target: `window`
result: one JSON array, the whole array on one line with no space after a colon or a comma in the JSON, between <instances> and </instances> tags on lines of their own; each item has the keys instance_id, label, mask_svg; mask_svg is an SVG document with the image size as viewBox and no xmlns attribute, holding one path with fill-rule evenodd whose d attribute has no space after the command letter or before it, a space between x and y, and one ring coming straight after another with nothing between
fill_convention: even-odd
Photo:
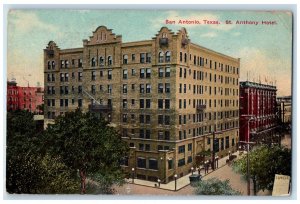
<instances>
[{"instance_id":1,"label":"window","mask_svg":"<svg viewBox=\"0 0 300 204\"><path fill-rule=\"evenodd\" d=\"M170 109L170 99L165 99L165 109Z\"/></svg>"},{"instance_id":2,"label":"window","mask_svg":"<svg viewBox=\"0 0 300 204\"><path fill-rule=\"evenodd\" d=\"M127 114L123 114L123 122L125 122L126 124L127 120Z\"/></svg>"},{"instance_id":3,"label":"window","mask_svg":"<svg viewBox=\"0 0 300 204\"><path fill-rule=\"evenodd\" d=\"M146 84L146 93L151 93L151 84Z\"/></svg>"},{"instance_id":4,"label":"window","mask_svg":"<svg viewBox=\"0 0 300 204\"><path fill-rule=\"evenodd\" d=\"M140 70L140 78L144 78L145 76L145 70L146 69L142 68Z\"/></svg>"},{"instance_id":5,"label":"window","mask_svg":"<svg viewBox=\"0 0 300 204\"><path fill-rule=\"evenodd\" d=\"M137 160L137 167L140 168L146 168L146 159L142 157L138 157Z\"/></svg>"},{"instance_id":6,"label":"window","mask_svg":"<svg viewBox=\"0 0 300 204\"><path fill-rule=\"evenodd\" d=\"M158 115L158 124L161 125L163 124L163 115Z\"/></svg>"},{"instance_id":7,"label":"window","mask_svg":"<svg viewBox=\"0 0 300 204\"><path fill-rule=\"evenodd\" d=\"M82 93L82 86L80 86L82 85L78 86L78 92L79 94Z\"/></svg>"},{"instance_id":8,"label":"window","mask_svg":"<svg viewBox=\"0 0 300 204\"><path fill-rule=\"evenodd\" d=\"M68 107L68 99L65 99L65 107Z\"/></svg>"},{"instance_id":9,"label":"window","mask_svg":"<svg viewBox=\"0 0 300 204\"><path fill-rule=\"evenodd\" d=\"M60 99L60 107L63 107L64 103L64 99Z\"/></svg>"},{"instance_id":10,"label":"window","mask_svg":"<svg viewBox=\"0 0 300 204\"><path fill-rule=\"evenodd\" d=\"M52 62L48 61L48 69L51 69L51 63Z\"/></svg>"},{"instance_id":11,"label":"window","mask_svg":"<svg viewBox=\"0 0 300 204\"><path fill-rule=\"evenodd\" d=\"M142 138L144 138L144 129L140 129L140 133L139 137Z\"/></svg>"},{"instance_id":12,"label":"window","mask_svg":"<svg viewBox=\"0 0 300 204\"><path fill-rule=\"evenodd\" d=\"M64 68L64 60L61 60L61 68Z\"/></svg>"},{"instance_id":13,"label":"window","mask_svg":"<svg viewBox=\"0 0 300 204\"><path fill-rule=\"evenodd\" d=\"M156 159L154 159L150 158L149 161L149 169L157 170L158 168L158 163Z\"/></svg>"},{"instance_id":14,"label":"window","mask_svg":"<svg viewBox=\"0 0 300 204\"><path fill-rule=\"evenodd\" d=\"M104 65L104 57L100 56L99 59L99 63L100 67L102 65Z\"/></svg>"},{"instance_id":15,"label":"window","mask_svg":"<svg viewBox=\"0 0 300 204\"><path fill-rule=\"evenodd\" d=\"M170 77L170 67L166 67L165 72L165 77Z\"/></svg>"},{"instance_id":16,"label":"window","mask_svg":"<svg viewBox=\"0 0 300 204\"><path fill-rule=\"evenodd\" d=\"M164 73L164 72L163 68L159 68L159 77L163 77Z\"/></svg>"},{"instance_id":17,"label":"window","mask_svg":"<svg viewBox=\"0 0 300 204\"><path fill-rule=\"evenodd\" d=\"M83 74L81 73L83 72L78 72L78 81L82 81Z\"/></svg>"},{"instance_id":18,"label":"window","mask_svg":"<svg viewBox=\"0 0 300 204\"><path fill-rule=\"evenodd\" d=\"M150 108L151 106L151 99L146 99L146 108Z\"/></svg>"},{"instance_id":19,"label":"window","mask_svg":"<svg viewBox=\"0 0 300 204\"><path fill-rule=\"evenodd\" d=\"M139 121L142 125L145 121L144 120L144 115L139 115Z\"/></svg>"},{"instance_id":20,"label":"window","mask_svg":"<svg viewBox=\"0 0 300 204\"><path fill-rule=\"evenodd\" d=\"M108 66L111 66L112 64L112 56L108 56Z\"/></svg>"},{"instance_id":21,"label":"window","mask_svg":"<svg viewBox=\"0 0 300 204\"><path fill-rule=\"evenodd\" d=\"M163 52L159 52L159 63L162 63L164 58L164 56Z\"/></svg>"},{"instance_id":22,"label":"window","mask_svg":"<svg viewBox=\"0 0 300 204\"><path fill-rule=\"evenodd\" d=\"M151 116L150 115L146 115L146 124L150 124L151 122Z\"/></svg>"},{"instance_id":23,"label":"window","mask_svg":"<svg viewBox=\"0 0 300 204\"><path fill-rule=\"evenodd\" d=\"M64 74L62 72L60 75L60 81L63 82L64 80Z\"/></svg>"},{"instance_id":24,"label":"window","mask_svg":"<svg viewBox=\"0 0 300 204\"><path fill-rule=\"evenodd\" d=\"M82 107L82 99L78 99L78 107Z\"/></svg>"},{"instance_id":25,"label":"window","mask_svg":"<svg viewBox=\"0 0 300 204\"><path fill-rule=\"evenodd\" d=\"M170 62L171 60L170 61L171 55L170 51L167 51L166 54L165 58L165 62Z\"/></svg>"},{"instance_id":26,"label":"window","mask_svg":"<svg viewBox=\"0 0 300 204\"><path fill-rule=\"evenodd\" d=\"M164 138L163 137L163 133L164 132L160 131L158 133L158 140L163 140Z\"/></svg>"},{"instance_id":27,"label":"window","mask_svg":"<svg viewBox=\"0 0 300 204\"><path fill-rule=\"evenodd\" d=\"M65 73L65 81L68 82L69 80L68 81L69 78L69 74L67 73Z\"/></svg>"},{"instance_id":28,"label":"window","mask_svg":"<svg viewBox=\"0 0 300 204\"><path fill-rule=\"evenodd\" d=\"M108 88L107 89L109 94L113 93L112 92L112 85L107 85Z\"/></svg>"},{"instance_id":29,"label":"window","mask_svg":"<svg viewBox=\"0 0 300 204\"><path fill-rule=\"evenodd\" d=\"M141 144L140 142L139 146L139 150L143 151L144 149L144 144ZM145 168L146 168L146 167L145 166Z\"/></svg>"},{"instance_id":30,"label":"window","mask_svg":"<svg viewBox=\"0 0 300 204\"><path fill-rule=\"evenodd\" d=\"M140 93L144 93L145 89L144 91L145 87L144 89L144 84L140 84Z\"/></svg>"},{"instance_id":31,"label":"window","mask_svg":"<svg viewBox=\"0 0 300 204\"><path fill-rule=\"evenodd\" d=\"M165 131L165 140L170 140L170 132L169 131Z\"/></svg>"},{"instance_id":32,"label":"window","mask_svg":"<svg viewBox=\"0 0 300 204\"><path fill-rule=\"evenodd\" d=\"M128 64L128 55L123 55L123 64Z\"/></svg>"},{"instance_id":33,"label":"window","mask_svg":"<svg viewBox=\"0 0 300 204\"><path fill-rule=\"evenodd\" d=\"M144 99L140 99L140 108L144 108Z\"/></svg>"},{"instance_id":34,"label":"window","mask_svg":"<svg viewBox=\"0 0 300 204\"><path fill-rule=\"evenodd\" d=\"M68 60L65 60L65 68L68 68L69 62Z\"/></svg>"},{"instance_id":35,"label":"window","mask_svg":"<svg viewBox=\"0 0 300 204\"><path fill-rule=\"evenodd\" d=\"M229 137L228 135L225 139L225 147L226 149L229 148Z\"/></svg>"},{"instance_id":36,"label":"window","mask_svg":"<svg viewBox=\"0 0 300 204\"><path fill-rule=\"evenodd\" d=\"M168 161L168 169L173 169L173 161L174 160L170 159Z\"/></svg>"},{"instance_id":37,"label":"window","mask_svg":"<svg viewBox=\"0 0 300 204\"><path fill-rule=\"evenodd\" d=\"M180 68L179 75L179 77L182 77L182 68Z\"/></svg>"},{"instance_id":38,"label":"window","mask_svg":"<svg viewBox=\"0 0 300 204\"><path fill-rule=\"evenodd\" d=\"M91 80L95 81L94 80L96 79L96 75L95 71L92 71L91 76Z\"/></svg>"},{"instance_id":39,"label":"window","mask_svg":"<svg viewBox=\"0 0 300 204\"><path fill-rule=\"evenodd\" d=\"M150 144L145 144L145 151L150 151ZM150 167L149 166L149 168L150 168Z\"/></svg>"},{"instance_id":40,"label":"window","mask_svg":"<svg viewBox=\"0 0 300 204\"><path fill-rule=\"evenodd\" d=\"M165 115L165 125L170 125L170 116L169 115Z\"/></svg>"},{"instance_id":41,"label":"window","mask_svg":"<svg viewBox=\"0 0 300 204\"><path fill-rule=\"evenodd\" d=\"M232 146L236 145L235 144L235 141L233 137L232 139Z\"/></svg>"},{"instance_id":42,"label":"window","mask_svg":"<svg viewBox=\"0 0 300 204\"><path fill-rule=\"evenodd\" d=\"M170 83L165 83L165 91L166 93L170 93Z\"/></svg>"},{"instance_id":43,"label":"window","mask_svg":"<svg viewBox=\"0 0 300 204\"><path fill-rule=\"evenodd\" d=\"M123 84L123 93L126 94L127 92L127 84Z\"/></svg>"},{"instance_id":44,"label":"window","mask_svg":"<svg viewBox=\"0 0 300 204\"><path fill-rule=\"evenodd\" d=\"M144 138L149 139L150 139L151 133L151 131L147 129L146 132L146 137Z\"/></svg>"},{"instance_id":45,"label":"window","mask_svg":"<svg viewBox=\"0 0 300 204\"><path fill-rule=\"evenodd\" d=\"M181 145L183 146L179 146L178 149L178 153L185 153L185 145Z\"/></svg>"},{"instance_id":46,"label":"window","mask_svg":"<svg viewBox=\"0 0 300 204\"><path fill-rule=\"evenodd\" d=\"M192 163L192 156L188 156L187 164L188 163Z\"/></svg>"},{"instance_id":47,"label":"window","mask_svg":"<svg viewBox=\"0 0 300 204\"><path fill-rule=\"evenodd\" d=\"M123 99L123 108L126 109L127 107L127 99Z\"/></svg>"},{"instance_id":48,"label":"window","mask_svg":"<svg viewBox=\"0 0 300 204\"><path fill-rule=\"evenodd\" d=\"M151 63L151 53L146 53L146 63Z\"/></svg>"},{"instance_id":49,"label":"window","mask_svg":"<svg viewBox=\"0 0 300 204\"><path fill-rule=\"evenodd\" d=\"M78 59L78 67L82 67L82 59Z\"/></svg>"},{"instance_id":50,"label":"window","mask_svg":"<svg viewBox=\"0 0 300 204\"><path fill-rule=\"evenodd\" d=\"M152 69L148 68L146 70L146 78L151 78L151 70Z\"/></svg>"},{"instance_id":51,"label":"window","mask_svg":"<svg viewBox=\"0 0 300 204\"><path fill-rule=\"evenodd\" d=\"M192 151L192 143L189 143L188 146L188 151Z\"/></svg>"},{"instance_id":52,"label":"window","mask_svg":"<svg viewBox=\"0 0 300 204\"><path fill-rule=\"evenodd\" d=\"M135 61L135 54L132 54L131 56L131 60L134 61Z\"/></svg>"},{"instance_id":53,"label":"window","mask_svg":"<svg viewBox=\"0 0 300 204\"><path fill-rule=\"evenodd\" d=\"M94 94L95 94L96 90L96 86L95 85L91 85L91 93Z\"/></svg>"},{"instance_id":54,"label":"window","mask_svg":"<svg viewBox=\"0 0 300 204\"><path fill-rule=\"evenodd\" d=\"M183 58L182 52L180 52L180 62L182 62Z\"/></svg>"},{"instance_id":55,"label":"window","mask_svg":"<svg viewBox=\"0 0 300 204\"><path fill-rule=\"evenodd\" d=\"M145 63L145 53L140 53L140 63Z\"/></svg>"},{"instance_id":56,"label":"window","mask_svg":"<svg viewBox=\"0 0 300 204\"><path fill-rule=\"evenodd\" d=\"M91 59L91 66L94 67L96 66L96 61L94 57Z\"/></svg>"},{"instance_id":57,"label":"window","mask_svg":"<svg viewBox=\"0 0 300 204\"><path fill-rule=\"evenodd\" d=\"M108 70L108 79L112 79L112 70Z\"/></svg>"},{"instance_id":58,"label":"window","mask_svg":"<svg viewBox=\"0 0 300 204\"><path fill-rule=\"evenodd\" d=\"M136 72L135 69L132 69L131 71L131 75L134 76L135 76Z\"/></svg>"},{"instance_id":59,"label":"window","mask_svg":"<svg viewBox=\"0 0 300 204\"><path fill-rule=\"evenodd\" d=\"M164 84L160 83L158 85L158 93L163 93L163 85Z\"/></svg>"},{"instance_id":60,"label":"window","mask_svg":"<svg viewBox=\"0 0 300 204\"><path fill-rule=\"evenodd\" d=\"M158 99L158 107L159 109L163 109L163 99Z\"/></svg>"},{"instance_id":61,"label":"window","mask_svg":"<svg viewBox=\"0 0 300 204\"><path fill-rule=\"evenodd\" d=\"M123 69L123 79L127 79L128 73L126 68L124 71Z\"/></svg>"},{"instance_id":62,"label":"window","mask_svg":"<svg viewBox=\"0 0 300 204\"><path fill-rule=\"evenodd\" d=\"M134 90L135 90L135 84L131 84L131 89Z\"/></svg>"}]
</instances>

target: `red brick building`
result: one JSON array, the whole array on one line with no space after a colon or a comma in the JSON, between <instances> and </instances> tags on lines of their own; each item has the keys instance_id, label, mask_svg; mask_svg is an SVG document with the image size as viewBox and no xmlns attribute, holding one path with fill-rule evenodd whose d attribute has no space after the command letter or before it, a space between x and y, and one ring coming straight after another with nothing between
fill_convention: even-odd
<instances>
[{"instance_id":1,"label":"red brick building","mask_svg":"<svg viewBox=\"0 0 300 204\"><path fill-rule=\"evenodd\" d=\"M266 85L258 83L246 81L244 82L240 82L240 141L250 141L263 142L273 137L276 133L276 129L278 126L277 122L276 107L276 86ZM249 134L250 138L247 138Z\"/></svg>"},{"instance_id":2,"label":"red brick building","mask_svg":"<svg viewBox=\"0 0 300 204\"><path fill-rule=\"evenodd\" d=\"M40 111L36 108L40 105L44 103L44 89L40 87L23 87L17 86L17 85L16 81L12 80L7 82L7 111L20 109L21 110L28 110L28 111L37 113Z\"/></svg>"}]
</instances>

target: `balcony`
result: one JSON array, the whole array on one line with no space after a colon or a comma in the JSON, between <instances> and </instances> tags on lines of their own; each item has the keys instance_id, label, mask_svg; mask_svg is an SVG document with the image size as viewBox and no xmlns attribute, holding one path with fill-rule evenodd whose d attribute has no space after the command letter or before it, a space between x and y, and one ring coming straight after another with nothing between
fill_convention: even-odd
<instances>
[{"instance_id":1,"label":"balcony","mask_svg":"<svg viewBox=\"0 0 300 204\"><path fill-rule=\"evenodd\" d=\"M112 110L112 106L110 105L104 105L94 104L90 104L89 107L89 111L94 112L108 112Z\"/></svg>"},{"instance_id":2,"label":"balcony","mask_svg":"<svg viewBox=\"0 0 300 204\"><path fill-rule=\"evenodd\" d=\"M159 40L160 46L167 46L168 44L168 38L160 38Z\"/></svg>"},{"instance_id":3,"label":"balcony","mask_svg":"<svg viewBox=\"0 0 300 204\"><path fill-rule=\"evenodd\" d=\"M206 109L206 105L197 105L196 108L197 111L204 111L202 110Z\"/></svg>"}]
</instances>

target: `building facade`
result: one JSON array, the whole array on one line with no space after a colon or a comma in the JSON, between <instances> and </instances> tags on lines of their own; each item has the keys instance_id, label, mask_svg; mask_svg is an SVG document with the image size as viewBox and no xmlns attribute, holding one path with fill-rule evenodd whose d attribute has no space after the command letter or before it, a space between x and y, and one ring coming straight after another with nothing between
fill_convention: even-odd
<instances>
[{"instance_id":1,"label":"building facade","mask_svg":"<svg viewBox=\"0 0 300 204\"><path fill-rule=\"evenodd\" d=\"M38 113L42 111L38 109L38 106L43 104L44 102L44 92L43 88L39 87L25 87L17 86L16 80L12 80L7 82L7 111L18 110L27 110L34 113Z\"/></svg>"},{"instance_id":2,"label":"building facade","mask_svg":"<svg viewBox=\"0 0 300 204\"><path fill-rule=\"evenodd\" d=\"M240 141L245 141L260 142L265 143L272 142L272 137L275 141L278 125L278 120L276 100L276 86L266 85L258 83L246 81L244 82L240 82Z\"/></svg>"},{"instance_id":3,"label":"building facade","mask_svg":"<svg viewBox=\"0 0 300 204\"><path fill-rule=\"evenodd\" d=\"M220 157L227 156L229 151L235 151L239 135L239 82L240 60L208 49L191 42L184 28L175 33L164 26L151 40L122 43L122 36L115 34L104 26L99 26L88 40L83 40L83 48L61 49L52 40L44 50L45 110L45 123L51 123L55 117L68 111L72 111L79 107L84 111L90 110L101 115L111 122L111 125L116 127L130 146L130 155L124 159L122 166L129 175L133 174L137 178L146 180L168 182L173 179L175 174L180 177L189 173L192 166L196 167L196 157L204 151L211 151L215 143L215 153ZM213 132L218 132L213 143Z\"/></svg>"}]
</instances>

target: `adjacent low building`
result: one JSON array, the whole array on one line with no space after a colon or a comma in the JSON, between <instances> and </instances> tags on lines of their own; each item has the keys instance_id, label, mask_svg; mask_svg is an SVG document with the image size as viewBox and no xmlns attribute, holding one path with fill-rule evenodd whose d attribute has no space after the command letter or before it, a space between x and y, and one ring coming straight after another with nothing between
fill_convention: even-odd
<instances>
[{"instance_id":1,"label":"adjacent low building","mask_svg":"<svg viewBox=\"0 0 300 204\"><path fill-rule=\"evenodd\" d=\"M271 143L274 139L274 141L278 141L277 135L278 131L278 121L276 97L276 93L277 91L276 86L267 85L248 81L243 81L245 82L240 82L240 141L249 141L254 142Z\"/></svg>"},{"instance_id":2,"label":"adjacent low building","mask_svg":"<svg viewBox=\"0 0 300 204\"><path fill-rule=\"evenodd\" d=\"M20 110L27 110L34 113L38 113L36 114L43 112L37 107L44 103L44 91L42 87L29 87L31 86L25 87L17 86L17 82L14 80L12 80L7 82L7 111Z\"/></svg>"},{"instance_id":3,"label":"adjacent low building","mask_svg":"<svg viewBox=\"0 0 300 204\"><path fill-rule=\"evenodd\" d=\"M118 129L130 147L130 155L122 161L122 166L127 173L141 179L166 182L174 179L174 175L180 177L190 172L191 167L197 166L196 158L204 151L212 151L214 146L214 150L219 157L227 156L229 151L235 151L238 142L239 132L239 82L240 60L206 48L192 42L184 28L175 33L164 26L152 39L132 42L122 42L122 36L114 34L111 29L101 25L92 34L88 40L83 40L83 46L79 48L60 49L52 40L44 50L45 108L45 123L51 123L55 117L68 111L72 111L79 107L84 111L92 111L106 118L112 125ZM217 133L213 142L213 133Z\"/></svg>"}]
</instances>

